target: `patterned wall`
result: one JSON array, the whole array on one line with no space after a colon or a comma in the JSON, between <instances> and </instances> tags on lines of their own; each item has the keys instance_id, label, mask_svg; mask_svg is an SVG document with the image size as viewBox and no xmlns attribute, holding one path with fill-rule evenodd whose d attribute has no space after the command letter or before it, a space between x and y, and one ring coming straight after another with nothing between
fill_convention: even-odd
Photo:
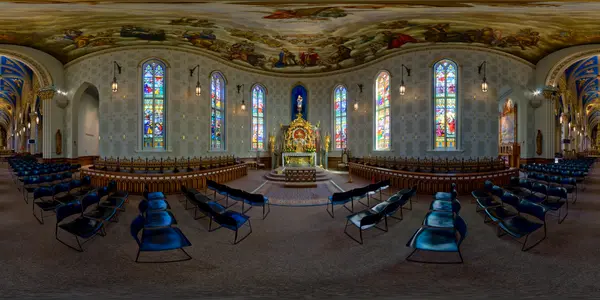
<instances>
[{"instance_id":1,"label":"patterned wall","mask_svg":"<svg viewBox=\"0 0 600 300\"><path fill-rule=\"evenodd\" d=\"M67 84L71 98L84 81L98 87L100 102L100 156L143 156L156 157L223 155L223 153L209 153L209 73L215 70L221 71L227 79L227 149L226 154L252 158L256 154L250 150L250 112L238 110L242 99L236 92L236 85L244 84L246 103L250 104L250 89L253 83L261 83L267 88L266 105L266 133L278 131L279 125L290 123L290 90L297 83L303 83L308 90L308 120L314 124L320 123L323 136L332 129L332 95L334 86L341 83L348 87L348 146L354 155L449 156L473 157L497 155L498 135L498 107L496 86L518 86L523 89L533 83L533 67L509 56L473 49L447 49L436 47L391 57L358 70L319 77L289 77L265 75L241 70L200 54L162 48L150 49L146 48L125 50L94 55L75 62L66 68ZM151 57L162 58L168 64L167 77L168 82L167 135L168 151L161 153L139 151L141 131L140 127L141 87L139 66L142 61ZM431 96L433 63L442 58L451 58L459 64L459 143L462 151L446 153L431 151L432 129ZM392 151L374 153L373 148L373 82L378 72L383 69L391 73L392 105ZM487 77L491 92L481 93L477 67L483 60L487 61ZM113 74L112 60L122 65L124 73L117 75L120 90L114 94L109 90ZM189 69L200 64L200 80L204 90L200 98L193 95L197 76L190 77ZM401 63L412 69L411 76L403 78L408 89L404 96L399 96ZM66 108L66 145L72 145L71 127L72 105ZM359 111L352 111L352 103L358 94L357 83L364 83L364 93L359 99ZM72 149L66 149L69 158Z\"/></svg>"}]
</instances>

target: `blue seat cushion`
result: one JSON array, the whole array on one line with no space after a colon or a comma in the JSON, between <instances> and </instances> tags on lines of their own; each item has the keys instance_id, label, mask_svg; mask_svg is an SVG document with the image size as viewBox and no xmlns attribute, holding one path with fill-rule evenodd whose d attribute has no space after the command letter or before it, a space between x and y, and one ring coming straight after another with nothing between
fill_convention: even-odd
<instances>
[{"instance_id":1,"label":"blue seat cushion","mask_svg":"<svg viewBox=\"0 0 600 300\"><path fill-rule=\"evenodd\" d=\"M441 211L452 211L452 202L448 200L449 201L443 200L433 200L430 206L430 210Z\"/></svg>"},{"instance_id":2,"label":"blue seat cushion","mask_svg":"<svg viewBox=\"0 0 600 300\"><path fill-rule=\"evenodd\" d=\"M146 213L144 228L159 227L165 227L170 226L177 223L176 219L171 212L167 211L155 211Z\"/></svg>"},{"instance_id":3,"label":"blue seat cushion","mask_svg":"<svg viewBox=\"0 0 600 300\"><path fill-rule=\"evenodd\" d=\"M46 211L54 210L57 206L61 205L61 203L55 200L51 200L47 201L35 202L35 204L43 210Z\"/></svg>"},{"instance_id":4,"label":"blue seat cushion","mask_svg":"<svg viewBox=\"0 0 600 300\"><path fill-rule=\"evenodd\" d=\"M499 206L501 203L497 201L493 198L492 197L488 197L486 198L477 198L476 201L479 207L480 206L482 208L492 207L497 206Z\"/></svg>"},{"instance_id":5,"label":"blue seat cushion","mask_svg":"<svg viewBox=\"0 0 600 300\"><path fill-rule=\"evenodd\" d=\"M165 210L170 209L170 206L166 200L152 200L148 201L148 210L150 211Z\"/></svg>"},{"instance_id":6,"label":"blue seat cushion","mask_svg":"<svg viewBox=\"0 0 600 300\"><path fill-rule=\"evenodd\" d=\"M498 207L489 207L485 209L485 212L492 221L497 222L506 219L511 218L517 215L518 214L514 212L506 209L507 208L500 206L496 206Z\"/></svg>"},{"instance_id":7,"label":"blue seat cushion","mask_svg":"<svg viewBox=\"0 0 600 300\"><path fill-rule=\"evenodd\" d=\"M362 226L362 228L361 228L360 224L362 219L365 217L370 216L375 214L377 213L369 210L365 210L348 216L347 218L351 223L357 227L363 229L367 229L371 227L375 226L375 224L371 224Z\"/></svg>"},{"instance_id":8,"label":"blue seat cushion","mask_svg":"<svg viewBox=\"0 0 600 300\"><path fill-rule=\"evenodd\" d=\"M543 206L555 211L560 209L565 203L566 202L558 201L546 201L542 203Z\"/></svg>"},{"instance_id":9,"label":"blue seat cushion","mask_svg":"<svg viewBox=\"0 0 600 300\"><path fill-rule=\"evenodd\" d=\"M140 243L140 251L158 251L179 249L184 247L191 246L191 244L187 238L182 233L179 228L171 227L164 228L148 229L143 230L142 237Z\"/></svg>"},{"instance_id":10,"label":"blue seat cushion","mask_svg":"<svg viewBox=\"0 0 600 300\"><path fill-rule=\"evenodd\" d=\"M371 212L372 211L375 213L379 213L383 211L390 203L386 201L384 201L380 203L371 208Z\"/></svg>"},{"instance_id":11,"label":"blue seat cushion","mask_svg":"<svg viewBox=\"0 0 600 300\"><path fill-rule=\"evenodd\" d=\"M452 200L452 193L444 192L437 192L434 197L435 200L448 200L448 201Z\"/></svg>"},{"instance_id":12,"label":"blue seat cushion","mask_svg":"<svg viewBox=\"0 0 600 300\"><path fill-rule=\"evenodd\" d=\"M218 213L223 213L227 209L220 204L216 202L212 201L211 200L208 204L214 211Z\"/></svg>"},{"instance_id":13,"label":"blue seat cushion","mask_svg":"<svg viewBox=\"0 0 600 300\"><path fill-rule=\"evenodd\" d=\"M165 197L163 193L161 192L149 192L147 195L147 200L154 200L165 199Z\"/></svg>"},{"instance_id":14,"label":"blue seat cushion","mask_svg":"<svg viewBox=\"0 0 600 300\"><path fill-rule=\"evenodd\" d=\"M442 211L432 211L427 213L423 222L423 225L431 227L446 228L454 228L454 216L452 212Z\"/></svg>"},{"instance_id":15,"label":"blue seat cushion","mask_svg":"<svg viewBox=\"0 0 600 300\"><path fill-rule=\"evenodd\" d=\"M60 228L74 235L84 238L88 238L94 235L102 226L102 222L96 220L83 217L80 217L70 222L58 225Z\"/></svg>"},{"instance_id":16,"label":"blue seat cushion","mask_svg":"<svg viewBox=\"0 0 600 300\"><path fill-rule=\"evenodd\" d=\"M541 194L539 194L535 193L537 194L532 194L525 197L525 200L527 200L534 203L540 203L545 200L545 196Z\"/></svg>"},{"instance_id":17,"label":"blue seat cushion","mask_svg":"<svg viewBox=\"0 0 600 300\"><path fill-rule=\"evenodd\" d=\"M236 223L236 227L232 227L228 225L224 225L222 226L232 230L236 230L236 229L241 227L242 225L248 221L249 217L237 212L231 211L227 211L222 214L222 215L230 217L234 219Z\"/></svg>"},{"instance_id":18,"label":"blue seat cushion","mask_svg":"<svg viewBox=\"0 0 600 300\"><path fill-rule=\"evenodd\" d=\"M124 198L113 198L112 196L100 203L101 206L114 207L121 208L124 204ZM157 200L152 200L155 201L159 201Z\"/></svg>"},{"instance_id":19,"label":"blue seat cushion","mask_svg":"<svg viewBox=\"0 0 600 300\"><path fill-rule=\"evenodd\" d=\"M116 208L111 208L99 206L90 212L84 214L84 217L101 220L106 220L106 221L110 220L114 216L116 212Z\"/></svg>"},{"instance_id":20,"label":"blue seat cushion","mask_svg":"<svg viewBox=\"0 0 600 300\"><path fill-rule=\"evenodd\" d=\"M543 226L543 224L531 221L524 217L520 216L516 216L502 221L499 224L500 227L509 234L516 238L520 238L529 234L535 231Z\"/></svg>"},{"instance_id":21,"label":"blue seat cushion","mask_svg":"<svg viewBox=\"0 0 600 300\"><path fill-rule=\"evenodd\" d=\"M70 194L66 194L59 197L57 197L54 199L62 203L66 203L71 202L77 199L76 197Z\"/></svg>"},{"instance_id":22,"label":"blue seat cushion","mask_svg":"<svg viewBox=\"0 0 600 300\"><path fill-rule=\"evenodd\" d=\"M421 227L415 234L409 243L410 247L417 249L429 251L448 252L457 252L458 248L455 229Z\"/></svg>"}]
</instances>

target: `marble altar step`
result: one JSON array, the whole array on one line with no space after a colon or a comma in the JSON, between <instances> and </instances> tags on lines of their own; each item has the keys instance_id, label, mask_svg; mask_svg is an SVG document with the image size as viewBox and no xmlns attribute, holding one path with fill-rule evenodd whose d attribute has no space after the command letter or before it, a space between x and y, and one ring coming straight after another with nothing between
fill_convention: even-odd
<instances>
[{"instance_id":1,"label":"marble altar step","mask_svg":"<svg viewBox=\"0 0 600 300\"><path fill-rule=\"evenodd\" d=\"M277 169L273 170L265 175L265 178L272 181L278 181L285 182L285 173L281 172L280 174L281 168ZM330 180L331 178L330 174L328 172L321 168L316 168L316 180L317 182L326 181Z\"/></svg>"}]
</instances>

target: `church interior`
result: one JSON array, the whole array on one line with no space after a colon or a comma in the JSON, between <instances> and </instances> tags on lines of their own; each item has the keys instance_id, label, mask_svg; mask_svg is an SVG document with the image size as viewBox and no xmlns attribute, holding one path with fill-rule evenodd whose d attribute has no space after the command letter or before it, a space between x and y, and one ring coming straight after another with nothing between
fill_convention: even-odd
<instances>
[{"instance_id":1,"label":"church interior","mask_svg":"<svg viewBox=\"0 0 600 300\"><path fill-rule=\"evenodd\" d=\"M237 298L346 298L391 299L546 297L599 298L597 279L600 275L598 250L600 173L594 167L600 152L600 2L571 0L440 1L341 1L83 0L0 0L0 227L0 297L19 298Z\"/></svg>"}]
</instances>

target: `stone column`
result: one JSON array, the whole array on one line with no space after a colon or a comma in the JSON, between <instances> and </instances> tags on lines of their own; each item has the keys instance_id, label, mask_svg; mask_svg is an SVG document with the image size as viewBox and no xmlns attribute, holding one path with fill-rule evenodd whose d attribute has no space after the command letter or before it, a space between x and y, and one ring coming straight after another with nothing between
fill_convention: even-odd
<instances>
[{"instance_id":1,"label":"stone column","mask_svg":"<svg viewBox=\"0 0 600 300\"><path fill-rule=\"evenodd\" d=\"M570 133L570 131L568 117L563 113L560 118L561 118L562 123L561 139L562 151L564 154L564 151L569 149L569 144L564 143L564 139L569 139Z\"/></svg>"},{"instance_id":2,"label":"stone column","mask_svg":"<svg viewBox=\"0 0 600 300\"><path fill-rule=\"evenodd\" d=\"M37 125L35 121L35 117L38 115L35 113L31 113L29 114L30 124L30 129L29 139L31 139L35 140L35 144L30 145L29 148L30 153L35 154L37 153L38 134L37 129Z\"/></svg>"},{"instance_id":3,"label":"stone column","mask_svg":"<svg viewBox=\"0 0 600 300\"><path fill-rule=\"evenodd\" d=\"M43 122L42 129L43 127L42 139L46 142L43 145L42 153L44 159L51 159L53 155L54 151L52 148L52 139L53 137L51 119L52 121L52 100L56 92L55 91L54 87L50 86L39 90L38 95L42 103L43 118Z\"/></svg>"}]
</instances>

